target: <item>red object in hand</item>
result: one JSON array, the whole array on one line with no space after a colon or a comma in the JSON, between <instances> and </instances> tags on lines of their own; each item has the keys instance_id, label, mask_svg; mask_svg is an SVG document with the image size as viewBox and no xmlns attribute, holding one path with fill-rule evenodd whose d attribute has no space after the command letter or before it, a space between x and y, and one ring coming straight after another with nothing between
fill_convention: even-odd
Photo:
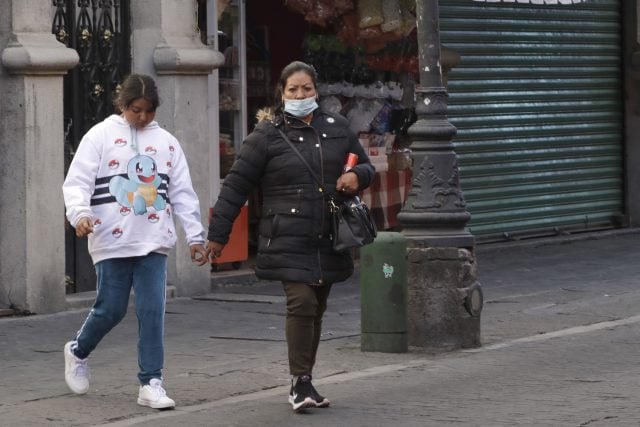
<instances>
[{"instance_id":1,"label":"red object in hand","mask_svg":"<svg viewBox=\"0 0 640 427\"><path fill-rule=\"evenodd\" d=\"M358 161L358 155L354 153L349 153L346 160L345 165L343 169L343 173L345 173L352 169L357 163Z\"/></svg>"}]
</instances>

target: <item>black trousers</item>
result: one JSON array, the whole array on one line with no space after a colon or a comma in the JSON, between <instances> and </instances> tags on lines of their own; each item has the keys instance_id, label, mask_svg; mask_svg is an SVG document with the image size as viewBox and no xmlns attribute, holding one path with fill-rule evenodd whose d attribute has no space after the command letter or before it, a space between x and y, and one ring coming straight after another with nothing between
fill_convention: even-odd
<instances>
[{"instance_id":1,"label":"black trousers","mask_svg":"<svg viewBox=\"0 0 640 427\"><path fill-rule=\"evenodd\" d=\"M283 286L286 297L286 321L285 330L288 348L288 356L291 375L311 375L315 362L321 334L322 318L327 306L327 301L332 285L309 285L305 283L283 282Z\"/></svg>"}]
</instances>

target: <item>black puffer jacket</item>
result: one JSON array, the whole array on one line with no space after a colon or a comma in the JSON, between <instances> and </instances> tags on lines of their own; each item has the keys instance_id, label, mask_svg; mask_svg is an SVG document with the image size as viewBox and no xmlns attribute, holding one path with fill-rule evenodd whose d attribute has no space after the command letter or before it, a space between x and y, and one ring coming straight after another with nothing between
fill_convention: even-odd
<instances>
[{"instance_id":1,"label":"black puffer jacket","mask_svg":"<svg viewBox=\"0 0 640 427\"><path fill-rule=\"evenodd\" d=\"M320 284L327 284L345 280L353 273L353 262L349 253L334 252L330 239L330 217L327 203L310 173L300 159L279 133L276 127L283 130L322 180L326 191L333 193L349 152L357 153L360 162L353 170L358 176L360 190L368 187L373 179L375 170L356 136L349 130L347 120L343 117L316 109L310 125L289 115L265 116L243 143L239 156L224 181L209 227L208 240L227 244L233 222L253 189L259 186L262 196L262 205L255 275L262 279Z\"/></svg>"}]
</instances>

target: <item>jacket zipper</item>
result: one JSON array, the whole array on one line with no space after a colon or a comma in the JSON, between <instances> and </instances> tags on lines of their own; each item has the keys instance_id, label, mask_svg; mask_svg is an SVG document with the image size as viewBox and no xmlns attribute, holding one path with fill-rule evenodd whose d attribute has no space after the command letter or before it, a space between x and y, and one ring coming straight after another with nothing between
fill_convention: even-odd
<instances>
[{"instance_id":1,"label":"jacket zipper","mask_svg":"<svg viewBox=\"0 0 640 427\"><path fill-rule=\"evenodd\" d=\"M315 136L316 142L319 149L320 161L320 179L324 188L324 179L323 156L322 145L317 131L309 124L304 123L302 126L296 126L289 122L288 125L293 128L297 128L301 129L306 127L310 128ZM324 284L322 279L323 275L321 263L321 258L320 249L318 246L317 254L318 264L320 275L317 284ZM321 233L319 238L322 239L322 233L324 225L325 215L324 205L321 211ZM325 200L326 195L323 191L323 200Z\"/></svg>"},{"instance_id":2,"label":"jacket zipper","mask_svg":"<svg viewBox=\"0 0 640 427\"><path fill-rule=\"evenodd\" d=\"M320 164L320 177L323 188L324 188L324 178L323 155L323 149L320 138L316 129L310 126L315 136L317 145L319 150ZM318 260L318 264L320 271L320 277L318 281L319 285L323 283L322 279L323 275L321 260L320 247L318 246L317 254ZM323 234L325 215L325 211L324 206L321 210L321 227L319 236L319 240L323 238ZM325 201L326 194L323 191L323 201Z\"/></svg>"}]
</instances>

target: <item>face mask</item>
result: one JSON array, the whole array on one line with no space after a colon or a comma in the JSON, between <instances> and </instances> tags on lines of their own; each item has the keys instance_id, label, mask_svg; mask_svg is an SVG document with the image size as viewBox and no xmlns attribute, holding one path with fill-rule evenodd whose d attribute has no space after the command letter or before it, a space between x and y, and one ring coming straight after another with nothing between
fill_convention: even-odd
<instances>
[{"instance_id":1,"label":"face mask","mask_svg":"<svg viewBox=\"0 0 640 427\"><path fill-rule=\"evenodd\" d=\"M308 98L300 100L292 99L284 99L284 111L296 117L304 117L312 113L318 106L315 95Z\"/></svg>"}]
</instances>

